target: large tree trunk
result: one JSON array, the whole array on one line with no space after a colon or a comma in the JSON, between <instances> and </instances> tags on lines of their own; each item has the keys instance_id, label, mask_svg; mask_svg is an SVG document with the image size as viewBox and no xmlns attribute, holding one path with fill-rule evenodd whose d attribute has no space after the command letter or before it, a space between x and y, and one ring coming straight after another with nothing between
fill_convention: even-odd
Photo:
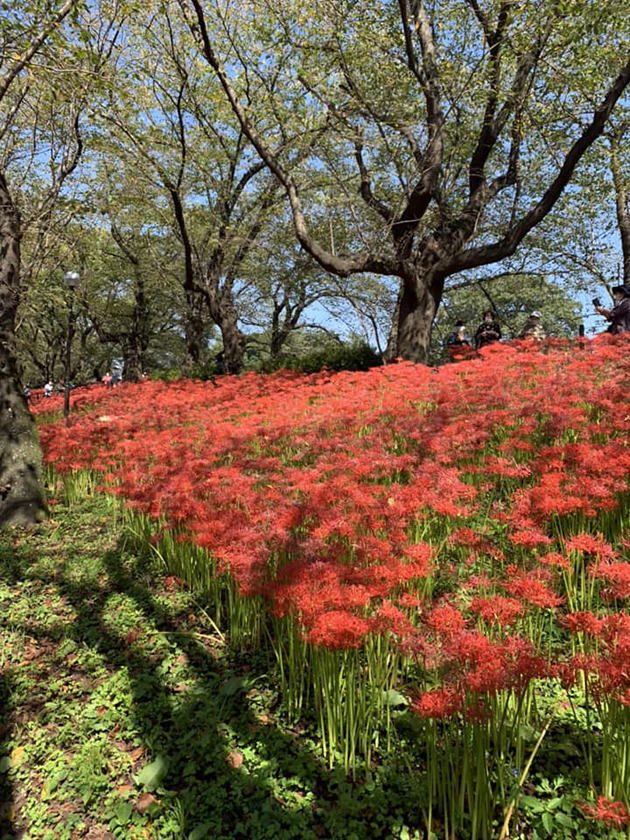
<instances>
[{"instance_id":1,"label":"large tree trunk","mask_svg":"<svg viewBox=\"0 0 630 840\"><path fill-rule=\"evenodd\" d=\"M134 342L123 343L122 347L123 355L123 380L130 382L136 382L140 380L143 372L142 367L142 356L139 346Z\"/></svg>"},{"instance_id":2,"label":"large tree trunk","mask_svg":"<svg viewBox=\"0 0 630 840\"><path fill-rule=\"evenodd\" d=\"M269 350L271 359L276 360L280 356L288 338L289 332L286 330L277 328L279 329L272 329L270 344L270 350Z\"/></svg>"},{"instance_id":3,"label":"large tree trunk","mask_svg":"<svg viewBox=\"0 0 630 840\"><path fill-rule=\"evenodd\" d=\"M206 302L205 298L202 294L191 289L186 289L185 337L186 355L182 367L183 376L189 376L194 365L198 364L201 359L203 339L206 326L206 320L205 316Z\"/></svg>"},{"instance_id":4,"label":"large tree trunk","mask_svg":"<svg viewBox=\"0 0 630 840\"><path fill-rule=\"evenodd\" d=\"M238 315L237 310L229 290L224 287L218 295L210 292L207 297L211 317L222 333L225 374L237 374L242 371L244 363L245 337L238 326ZM219 285L217 280L212 286L215 290Z\"/></svg>"},{"instance_id":5,"label":"large tree trunk","mask_svg":"<svg viewBox=\"0 0 630 840\"><path fill-rule=\"evenodd\" d=\"M412 280L404 280L397 307L398 319L390 340L396 349L395 356L411 361L424 364L428 363L432 325L440 302L443 283L420 275Z\"/></svg>"},{"instance_id":6,"label":"large tree trunk","mask_svg":"<svg viewBox=\"0 0 630 840\"><path fill-rule=\"evenodd\" d=\"M238 327L236 313L234 307L228 307L226 311L222 316L218 325L221 331L223 342L224 362L226 374L237 374L242 372L244 361L245 337Z\"/></svg>"},{"instance_id":7,"label":"large tree trunk","mask_svg":"<svg viewBox=\"0 0 630 840\"><path fill-rule=\"evenodd\" d=\"M15 317L19 296L20 242L20 219L12 200L4 177L0 172L0 524L30 524L43 519L46 514L43 489L41 449L37 432L19 384L15 356Z\"/></svg>"}]
</instances>

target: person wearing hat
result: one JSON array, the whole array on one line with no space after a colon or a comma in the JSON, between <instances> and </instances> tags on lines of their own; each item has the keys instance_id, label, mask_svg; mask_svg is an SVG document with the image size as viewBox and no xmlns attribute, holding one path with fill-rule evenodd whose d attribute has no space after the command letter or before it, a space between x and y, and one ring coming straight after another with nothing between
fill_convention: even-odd
<instances>
[{"instance_id":1,"label":"person wearing hat","mask_svg":"<svg viewBox=\"0 0 630 840\"><path fill-rule=\"evenodd\" d=\"M540 312L534 311L530 313L529 318L518 338L529 340L542 340L546 338L546 334L541 322L541 317Z\"/></svg>"},{"instance_id":2,"label":"person wearing hat","mask_svg":"<svg viewBox=\"0 0 630 840\"><path fill-rule=\"evenodd\" d=\"M612 291L615 305L610 311L601 306L597 305L595 307L596 311L611 322L607 332L614 334L630 333L630 286L625 284L613 287Z\"/></svg>"}]
</instances>

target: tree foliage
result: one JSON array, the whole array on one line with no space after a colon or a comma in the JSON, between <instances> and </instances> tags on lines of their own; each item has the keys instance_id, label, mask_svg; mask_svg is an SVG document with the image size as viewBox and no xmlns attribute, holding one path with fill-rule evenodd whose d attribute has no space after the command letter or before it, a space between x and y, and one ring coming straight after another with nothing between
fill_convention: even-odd
<instances>
[{"instance_id":1,"label":"tree foliage","mask_svg":"<svg viewBox=\"0 0 630 840\"><path fill-rule=\"evenodd\" d=\"M326 269L341 276L365 272L398 276L402 282L395 344L398 352L417 361L426 358L430 328L448 276L510 258L527 235L551 212L586 151L601 135L611 113L630 80L626 17L613 2L592 5L579 0L517 4L508 0L424 3L418 0L356 5L348 0L329 0L306 7L291 0L271 4L256 0L210 15L197 0L180 0L201 51L214 70L245 133L290 199L298 241ZM334 253L317 235L308 219L319 192L336 197L337 216L349 224L354 246L343 254ZM312 172L318 172L318 191L312 191Z\"/></svg>"}]
</instances>

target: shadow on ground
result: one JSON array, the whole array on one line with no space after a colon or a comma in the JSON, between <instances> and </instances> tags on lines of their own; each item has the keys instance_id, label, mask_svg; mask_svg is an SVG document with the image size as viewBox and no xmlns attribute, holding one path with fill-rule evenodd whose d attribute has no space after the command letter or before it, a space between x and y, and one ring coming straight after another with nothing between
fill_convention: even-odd
<instances>
[{"instance_id":1,"label":"shadow on ground","mask_svg":"<svg viewBox=\"0 0 630 840\"><path fill-rule=\"evenodd\" d=\"M9 737L11 733L10 721L3 719L2 711L10 706L11 688L11 671L3 666L0 670L0 838L12 829L14 818L14 799L12 786L9 774L6 771L10 759L9 752L5 746L9 741Z\"/></svg>"},{"instance_id":2,"label":"shadow on ground","mask_svg":"<svg viewBox=\"0 0 630 840\"><path fill-rule=\"evenodd\" d=\"M68 544L52 565L39 562L27 537L19 546L5 545L0 555L0 576L11 589L47 593L48 614L37 609L0 620L13 633L36 651L35 702L28 715L11 698L10 669L0 673L0 760L5 757L17 722L21 731L30 724L59 742L59 765L70 761L70 770L2 774L4 834L13 837L92 838L136 837L277 840L331 838L399 838L404 825L419 824L415 796L405 775L374 774L377 782L354 784L322 767L306 731L285 726L276 705L273 677L262 653L237 657L222 649L218 640L200 630L187 597L164 590L164 581L147 568L148 559L127 554L119 544L100 556L98 570L84 572L67 533ZM28 807L29 796L44 802L47 818ZM46 753L40 745L31 749L31 762L45 762ZM38 821L53 820L53 834L37 833ZM63 604L63 612L55 614L55 604Z\"/></svg>"}]
</instances>

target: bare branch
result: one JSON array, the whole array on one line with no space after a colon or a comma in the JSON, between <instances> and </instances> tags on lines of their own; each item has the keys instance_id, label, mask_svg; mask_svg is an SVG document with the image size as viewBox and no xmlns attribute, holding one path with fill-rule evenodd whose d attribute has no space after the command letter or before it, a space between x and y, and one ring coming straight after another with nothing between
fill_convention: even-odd
<instances>
[{"instance_id":1,"label":"bare branch","mask_svg":"<svg viewBox=\"0 0 630 840\"><path fill-rule=\"evenodd\" d=\"M366 204L374 210L390 225L394 219L394 214L391 208L384 202L376 198L372 193L371 184L367 168L362 155L363 147L359 142L355 142L355 156L359 169L361 180L360 193Z\"/></svg>"}]
</instances>

